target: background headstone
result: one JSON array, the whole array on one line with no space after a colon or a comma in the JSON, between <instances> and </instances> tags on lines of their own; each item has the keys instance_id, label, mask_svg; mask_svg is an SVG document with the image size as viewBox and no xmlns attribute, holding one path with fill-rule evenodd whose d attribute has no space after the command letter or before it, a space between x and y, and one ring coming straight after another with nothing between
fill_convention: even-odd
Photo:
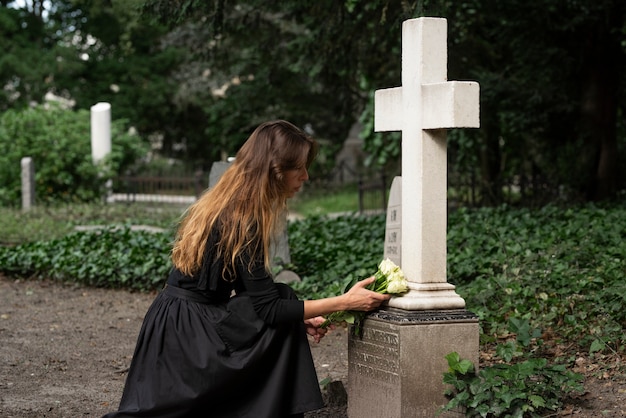
<instances>
[{"instance_id":1,"label":"background headstone","mask_svg":"<svg viewBox=\"0 0 626 418\"><path fill-rule=\"evenodd\" d=\"M362 170L366 154L363 149L363 141L360 136L363 126L360 122L356 122L351 128L348 135L336 157L336 174L334 180L340 183L349 183L359 181L359 174Z\"/></svg>"},{"instance_id":2,"label":"background headstone","mask_svg":"<svg viewBox=\"0 0 626 418\"><path fill-rule=\"evenodd\" d=\"M35 205L36 196L35 187L35 176L34 163L32 157L25 157L21 159L21 181L22 203L22 209L26 211Z\"/></svg>"},{"instance_id":3,"label":"background headstone","mask_svg":"<svg viewBox=\"0 0 626 418\"><path fill-rule=\"evenodd\" d=\"M223 161L217 161L212 164L209 175L209 189L213 187L221 177L223 174L231 164L231 162Z\"/></svg>"},{"instance_id":4,"label":"background headstone","mask_svg":"<svg viewBox=\"0 0 626 418\"><path fill-rule=\"evenodd\" d=\"M281 232L277 242L272 244L270 259L274 265L285 265L291 263L290 252L288 241L288 237L286 228ZM212 164L209 175L209 189L213 187L224 173L228 169L232 163L232 161L217 161ZM285 270L276 276L275 280L286 283L301 280L299 276L294 272L287 270Z\"/></svg>"},{"instance_id":5,"label":"background headstone","mask_svg":"<svg viewBox=\"0 0 626 418\"><path fill-rule=\"evenodd\" d=\"M111 151L111 105L105 102L101 102L91 106L91 145L93 162L97 164L107 156Z\"/></svg>"},{"instance_id":6,"label":"background headstone","mask_svg":"<svg viewBox=\"0 0 626 418\"><path fill-rule=\"evenodd\" d=\"M402 186L401 177L398 176L393 179L389 195L386 217L384 252L383 259L389 259L399 266L403 265L401 261L402 240L402 209L401 200Z\"/></svg>"},{"instance_id":7,"label":"background headstone","mask_svg":"<svg viewBox=\"0 0 626 418\"><path fill-rule=\"evenodd\" d=\"M101 163L107 155L111 153L112 146L111 137L111 104L104 102L100 102L91 107L91 136L92 158L93 162L97 165ZM104 200L107 202L112 194L112 180L109 179L105 185L105 193Z\"/></svg>"}]
</instances>

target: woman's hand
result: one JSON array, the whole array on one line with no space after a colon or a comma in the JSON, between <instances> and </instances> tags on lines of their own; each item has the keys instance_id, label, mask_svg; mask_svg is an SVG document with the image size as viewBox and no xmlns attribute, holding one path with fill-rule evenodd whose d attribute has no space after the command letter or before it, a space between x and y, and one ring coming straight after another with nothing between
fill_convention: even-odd
<instances>
[{"instance_id":1,"label":"woman's hand","mask_svg":"<svg viewBox=\"0 0 626 418\"><path fill-rule=\"evenodd\" d=\"M386 294L381 294L367 289L366 287L375 281L375 277L373 276L358 282L347 292L343 296L345 297L348 308L346 310L370 311L379 307L384 302L390 299L392 295Z\"/></svg>"},{"instance_id":2,"label":"woman's hand","mask_svg":"<svg viewBox=\"0 0 626 418\"><path fill-rule=\"evenodd\" d=\"M334 325L330 326L327 328L318 328L326 319L320 316L316 317L304 320L305 325L307 334L313 337L314 341L317 343L319 343L329 329L335 329Z\"/></svg>"},{"instance_id":3,"label":"woman's hand","mask_svg":"<svg viewBox=\"0 0 626 418\"><path fill-rule=\"evenodd\" d=\"M382 294L366 289L366 287L375 281L374 276L356 283L347 293L337 296L315 300L304 300L304 319L311 319L339 311L370 311L376 309L384 302L390 299L392 295ZM315 335L310 332L306 331L310 335ZM310 325L314 328L316 326Z\"/></svg>"}]
</instances>

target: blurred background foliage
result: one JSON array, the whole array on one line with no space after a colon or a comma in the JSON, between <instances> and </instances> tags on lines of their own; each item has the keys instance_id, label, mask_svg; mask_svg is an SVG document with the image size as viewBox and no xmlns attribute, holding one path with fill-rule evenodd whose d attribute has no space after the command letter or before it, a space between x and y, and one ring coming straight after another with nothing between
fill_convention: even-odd
<instances>
[{"instance_id":1,"label":"blurred background foliage","mask_svg":"<svg viewBox=\"0 0 626 418\"><path fill-rule=\"evenodd\" d=\"M313 170L312 177L325 175L336 163L335 158L352 127L359 121L366 151L365 168L399 175L400 142L398 133L373 133L373 90L400 85L401 24L406 19L423 16L446 17L448 22L449 79L479 81L481 88L481 129L449 132L449 179L470 179L476 190L475 205L497 205L505 201L512 185L520 194L519 204L613 200L624 187L626 132L624 127L626 34L626 4L620 0L509 1L481 0L452 1L328 0L305 1L143 0L1 0L0 5L0 112L7 113L0 125L0 143L9 149L4 155L26 155L31 151L19 135L27 135L28 126L17 132L6 127L13 120L30 118L30 109L55 99L71 115L62 117L38 141L52 143L60 131L88 142L87 132L72 126L71 119L85 119L85 111L96 102L109 101L118 127L113 142L122 144L129 128L150 153L133 164L119 164L117 174L136 171L156 156L180 162L191 171L208 171L212 163L233 154L259 122L275 118L289 119L324 141L324 156ZM54 157L69 177L78 178L79 162L61 155ZM13 176L19 176L19 161L4 159ZM133 159L138 147L121 147Z\"/></svg>"}]
</instances>

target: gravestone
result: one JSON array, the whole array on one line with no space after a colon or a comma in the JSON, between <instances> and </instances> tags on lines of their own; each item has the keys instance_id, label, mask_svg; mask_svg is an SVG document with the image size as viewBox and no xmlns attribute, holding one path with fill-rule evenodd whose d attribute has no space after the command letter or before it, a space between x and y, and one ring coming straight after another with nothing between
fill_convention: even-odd
<instances>
[{"instance_id":1,"label":"gravestone","mask_svg":"<svg viewBox=\"0 0 626 418\"><path fill-rule=\"evenodd\" d=\"M270 258L271 262L280 265L290 264L291 262L287 231L285 228L280 235L277 242L274 242L272 246ZM212 164L209 175L209 189L213 187L224 173L230 166L233 160L232 158L227 161L217 161ZM275 281L285 283L297 281L301 281L300 277L294 272L283 268L275 277Z\"/></svg>"},{"instance_id":2,"label":"gravestone","mask_svg":"<svg viewBox=\"0 0 626 418\"><path fill-rule=\"evenodd\" d=\"M110 103L100 102L91 107L91 138L92 160L96 164L103 160L111 151L111 107Z\"/></svg>"},{"instance_id":3,"label":"gravestone","mask_svg":"<svg viewBox=\"0 0 626 418\"><path fill-rule=\"evenodd\" d=\"M217 161L212 164L209 174L209 189L213 187L221 177L226 170L231 164L231 162L225 161Z\"/></svg>"},{"instance_id":4,"label":"gravestone","mask_svg":"<svg viewBox=\"0 0 626 418\"><path fill-rule=\"evenodd\" d=\"M92 159L95 165L99 165L107 155L111 153L112 146L111 139L111 104L104 102L99 102L91 107L91 137ZM106 195L104 198L106 203L112 195L112 181L108 180L105 185Z\"/></svg>"},{"instance_id":5,"label":"gravestone","mask_svg":"<svg viewBox=\"0 0 626 418\"><path fill-rule=\"evenodd\" d=\"M445 355L453 351L478 366L479 334L478 317L465 309L465 301L454 291L455 287L447 282L446 272L447 182L446 128L479 127L479 85L474 82L447 82L447 21L439 18L420 18L404 21L402 28L402 86L375 92L375 129L379 131L402 130L402 177L394 179L388 208L385 241L385 254L398 261L409 282L409 292L401 297L393 297L385 308L368 316L363 325L363 337L351 336L349 340L349 392L348 415L353 418L368 417L434 417L439 409L447 403L444 393L443 374L448 368ZM447 413L440 416L464 416L460 411Z\"/></svg>"},{"instance_id":6,"label":"gravestone","mask_svg":"<svg viewBox=\"0 0 626 418\"><path fill-rule=\"evenodd\" d=\"M387 206L384 250L383 259L389 259L399 266L402 266L401 257L402 220L401 191L402 184L401 177L398 176L393 179L389 195Z\"/></svg>"},{"instance_id":7,"label":"gravestone","mask_svg":"<svg viewBox=\"0 0 626 418\"><path fill-rule=\"evenodd\" d=\"M21 181L22 203L22 209L26 211L30 210L35 204L35 199L36 195L35 190L35 178L34 163L31 157L25 157L21 159Z\"/></svg>"}]
</instances>

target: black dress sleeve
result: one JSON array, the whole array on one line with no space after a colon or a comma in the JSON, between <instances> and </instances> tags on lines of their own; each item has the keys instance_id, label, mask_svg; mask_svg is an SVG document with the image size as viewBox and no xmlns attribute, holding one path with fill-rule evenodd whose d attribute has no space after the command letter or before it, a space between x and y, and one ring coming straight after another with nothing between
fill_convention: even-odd
<instances>
[{"instance_id":1,"label":"black dress sleeve","mask_svg":"<svg viewBox=\"0 0 626 418\"><path fill-rule=\"evenodd\" d=\"M250 264L250 256L245 252L240 258L237 267L237 274L244 288L251 300L258 316L266 323L272 325L282 323L298 321L302 321L304 316L304 302L294 297L285 299L284 292L280 292L278 286L267 272L262 261L262 257L255 257L254 261Z\"/></svg>"}]
</instances>

